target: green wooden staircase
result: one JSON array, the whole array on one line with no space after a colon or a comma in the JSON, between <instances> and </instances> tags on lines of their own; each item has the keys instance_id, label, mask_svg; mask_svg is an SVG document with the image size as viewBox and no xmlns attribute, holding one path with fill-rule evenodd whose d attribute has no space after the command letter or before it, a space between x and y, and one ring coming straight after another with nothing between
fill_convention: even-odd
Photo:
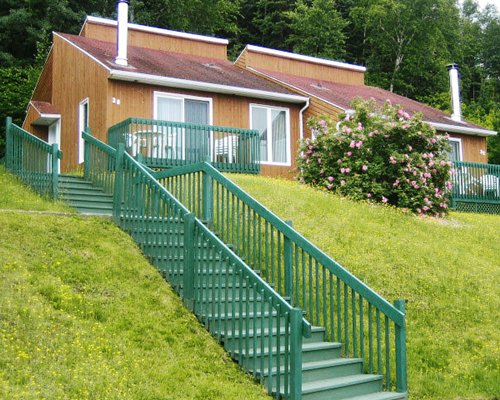
<instances>
[{"instance_id":1,"label":"green wooden staircase","mask_svg":"<svg viewBox=\"0 0 500 400\"><path fill-rule=\"evenodd\" d=\"M12 124L7 129L7 167L21 176L29 184L43 175L47 193L59 194L83 212L112 213L115 223L132 236L150 261L181 296L185 304L243 368L264 385L270 394L279 399L340 399L363 400L406 399L406 330L403 300L392 305L295 231L289 222L283 221L230 181L208 163L191 164L171 170L156 172L139 163L125 152L121 143L116 150L85 133L85 178L58 176L54 160L47 162L48 154L58 155L52 147L36 142L46 153L33 171L33 164L23 163L24 143L33 139ZM9 152L9 146L19 150Z\"/></svg>"},{"instance_id":2,"label":"green wooden staircase","mask_svg":"<svg viewBox=\"0 0 500 400\"><path fill-rule=\"evenodd\" d=\"M113 197L111 194L105 193L103 189L95 186L91 182L86 180L82 177L73 175L60 175L58 180L59 184L59 195L60 199L65 201L72 207L76 209L81 213L91 215L112 216L113 201Z\"/></svg>"}]
</instances>

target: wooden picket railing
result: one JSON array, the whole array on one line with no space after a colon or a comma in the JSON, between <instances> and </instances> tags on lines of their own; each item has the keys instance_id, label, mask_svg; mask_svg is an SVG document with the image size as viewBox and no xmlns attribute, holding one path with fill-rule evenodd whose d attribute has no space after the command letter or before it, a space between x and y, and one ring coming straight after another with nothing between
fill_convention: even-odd
<instances>
[{"instance_id":1,"label":"wooden picket railing","mask_svg":"<svg viewBox=\"0 0 500 400\"><path fill-rule=\"evenodd\" d=\"M254 130L227 127L135 118L130 118L111 127L108 131L108 144L114 148L123 142L128 153L150 167L159 168L168 168L206 161L212 162L215 167L222 171L229 172L260 173L260 140L258 131Z\"/></svg>"},{"instance_id":2,"label":"wooden picket railing","mask_svg":"<svg viewBox=\"0 0 500 400\"><path fill-rule=\"evenodd\" d=\"M452 180L453 185L451 197L452 199L452 207L460 210L482 212L500 213L500 165L488 164L469 162L454 162Z\"/></svg>"},{"instance_id":3,"label":"wooden picket railing","mask_svg":"<svg viewBox=\"0 0 500 400\"><path fill-rule=\"evenodd\" d=\"M41 195L58 198L58 191L59 161L62 157L62 153L58 148L57 144L51 145L31 134L13 123L11 118L7 116L6 123L6 152L5 156L6 164L6 168L11 172L16 175L26 184Z\"/></svg>"},{"instance_id":4,"label":"wooden picket railing","mask_svg":"<svg viewBox=\"0 0 500 400\"><path fill-rule=\"evenodd\" d=\"M176 198L215 231L221 240L234 246L234 251L252 268L261 270L262 277L280 294L290 299L291 304L306 311L306 318L313 325L324 326L327 330L329 340L343 343L344 356L365 358L365 371L385 376L385 390L407 391L406 354L406 326L403 300L398 300L392 305L320 250L292 228L291 223L286 223L234 184L207 162L154 173L155 178Z\"/></svg>"}]
</instances>

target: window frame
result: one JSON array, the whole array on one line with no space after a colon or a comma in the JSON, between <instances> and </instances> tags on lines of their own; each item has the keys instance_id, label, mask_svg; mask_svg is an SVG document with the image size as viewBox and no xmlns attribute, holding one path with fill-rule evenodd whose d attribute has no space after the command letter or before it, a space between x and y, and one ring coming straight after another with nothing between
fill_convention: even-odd
<instances>
[{"instance_id":1,"label":"window frame","mask_svg":"<svg viewBox=\"0 0 500 400\"><path fill-rule=\"evenodd\" d=\"M82 137L81 133L85 128L90 126L90 104L89 97L87 97L81 101L80 101L78 110L78 141L79 145L78 152L78 163L80 164L84 162L84 141ZM83 120L84 112L83 112L85 105L87 108L86 121Z\"/></svg>"},{"instance_id":2,"label":"window frame","mask_svg":"<svg viewBox=\"0 0 500 400\"><path fill-rule=\"evenodd\" d=\"M257 108L266 109L267 127L268 135L271 135L271 140L268 140L267 157L268 160L272 160L272 138L274 137L274 133L272 130L272 111L285 111L285 125L286 133L285 131L286 143L286 162L264 161L260 160L260 164L264 165L285 166L291 166L291 131L290 112L290 108L257 103L250 103L249 108L249 123L250 129L254 129L253 126L252 109ZM259 144L260 142L260 134L259 136Z\"/></svg>"},{"instance_id":3,"label":"window frame","mask_svg":"<svg viewBox=\"0 0 500 400\"><path fill-rule=\"evenodd\" d=\"M459 160L457 161L462 162L463 160L463 151L462 140L461 138L449 137L448 140L450 142L454 142L458 143L458 148L459 152L458 157L459 155Z\"/></svg>"},{"instance_id":4,"label":"window frame","mask_svg":"<svg viewBox=\"0 0 500 400\"><path fill-rule=\"evenodd\" d=\"M182 116L182 121L179 122L185 122L185 100L195 100L208 102L209 107L208 112L209 120L207 125L213 125L213 98L209 97L205 97L174 93L155 91L153 98L153 119L158 120L158 98L166 98L178 100L182 100L181 108Z\"/></svg>"}]
</instances>

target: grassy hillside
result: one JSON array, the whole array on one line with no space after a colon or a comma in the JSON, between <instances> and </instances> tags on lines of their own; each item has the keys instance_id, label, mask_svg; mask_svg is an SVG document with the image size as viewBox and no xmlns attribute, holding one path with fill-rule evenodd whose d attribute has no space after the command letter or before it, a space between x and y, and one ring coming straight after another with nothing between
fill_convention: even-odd
<instances>
[{"instance_id":1,"label":"grassy hillside","mask_svg":"<svg viewBox=\"0 0 500 400\"><path fill-rule=\"evenodd\" d=\"M444 220L423 219L402 214L390 208L353 202L291 182L244 175L230 175L233 180L283 218L292 220L296 229L390 301L399 298L407 299L409 385L412 399L498 399L500 395L500 295L500 216L454 213Z\"/></svg>"},{"instance_id":2,"label":"grassy hillside","mask_svg":"<svg viewBox=\"0 0 500 400\"><path fill-rule=\"evenodd\" d=\"M31 208L50 211L68 211L64 206L50 204L19 186L4 170L0 170L0 399L148 399L268 399L261 387L257 385L234 364L216 342L184 307L179 299L151 265L145 261L130 238L107 220L66 215L54 215L18 212L4 209Z\"/></svg>"}]
</instances>

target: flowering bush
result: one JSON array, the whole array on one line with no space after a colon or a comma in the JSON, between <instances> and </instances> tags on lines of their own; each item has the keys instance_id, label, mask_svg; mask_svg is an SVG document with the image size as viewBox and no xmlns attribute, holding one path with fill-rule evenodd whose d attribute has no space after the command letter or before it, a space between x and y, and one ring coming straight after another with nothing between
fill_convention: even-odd
<instances>
[{"instance_id":1,"label":"flowering bush","mask_svg":"<svg viewBox=\"0 0 500 400\"><path fill-rule=\"evenodd\" d=\"M445 215L448 205L447 194L451 188L450 173L451 163L448 159L446 152L449 148L447 136L437 135L432 127L423 122L419 114L411 116L399 107L395 107L388 103L381 109L377 110L374 101L354 100L353 105L355 111L352 115L344 114L339 122L311 119L308 123L314 135L314 139L307 139L301 143L300 154L298 160L301 181L311 185L321 187L329 191L334 191L354 199L386 203L422 215Z\"/></svg>"}]
</instances>

